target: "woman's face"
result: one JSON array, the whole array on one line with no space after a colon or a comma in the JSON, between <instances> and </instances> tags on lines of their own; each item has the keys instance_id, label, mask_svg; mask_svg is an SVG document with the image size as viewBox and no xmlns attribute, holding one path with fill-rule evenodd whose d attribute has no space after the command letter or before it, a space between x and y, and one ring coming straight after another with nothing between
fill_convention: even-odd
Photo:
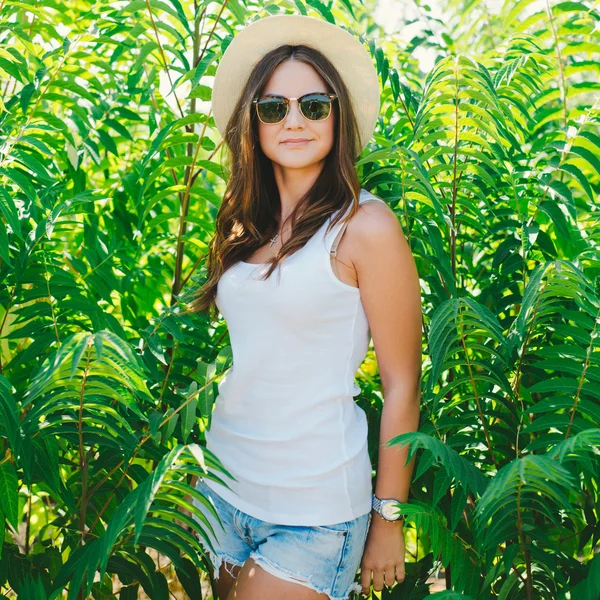
<instances>
[{"instance_id":1,"label":"woman's face","mask_svg":"<svg viewBox=\"0 0 600 600\"><path fill-rule=\"evenodd\" d=\"M330 116L323 121L310 121L303 116L296 100L291 100L287 116L280 123L266 124L258 120L258 133L260 145L264 153L273 163L273 168L309 170L316 168L320 169L325 158L332 149L334 140L335 111L332 104ZM275 94L290 98L298 98L307 93L329 91L325 82L311 66L303 62L291 59L279 65L267 83L261 95ZM311 140L303 144L286 144L285 139L297 139L303 138Z\"/></svg>"}]
</instances>

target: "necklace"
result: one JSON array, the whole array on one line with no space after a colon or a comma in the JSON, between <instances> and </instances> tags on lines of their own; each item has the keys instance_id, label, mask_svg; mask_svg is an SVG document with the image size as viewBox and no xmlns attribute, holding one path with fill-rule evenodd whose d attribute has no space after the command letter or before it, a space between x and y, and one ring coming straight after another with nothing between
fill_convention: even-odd
<instances>
[{"instance_id":1,"label":"necklace","mask_svg":"<svg viewBox=\"0 0 600 600\"><path fill-rule=\"evenodd\" d=\"M274 244L277 239L279 235L279 231L278 233L276 233L274 237L270 239L270 247Z\"/></svg>"}]
</instances>

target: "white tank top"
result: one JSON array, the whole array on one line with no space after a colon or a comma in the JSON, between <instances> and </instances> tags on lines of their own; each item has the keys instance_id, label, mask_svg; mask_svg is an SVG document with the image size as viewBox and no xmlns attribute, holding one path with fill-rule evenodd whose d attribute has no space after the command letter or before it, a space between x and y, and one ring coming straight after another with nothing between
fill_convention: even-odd
<instances>
[{"instance_id":1,"label":"white tank top","mask_svg":"<svg viewBox=\"0 0 600 600\"><path fill-rule=\"evenodd\" d=\"M330 262L330 253L334 254L346 224L339 222L325 235L331 216L302 248L282 261L279 282L277 268L266 281L257 279L266 265L239 262L225 272L218 283L216 303L228 326L233 356L232 366L218 386L219 391L206 435L207 446L238 481L207 468L228 483L230 490L208 478L207 485L241 511L267 522L292 525L327 525L353 519L371 511L372 467L368 453L366 415L353 399L361 391L353 379L368 350L370 331L358 289L337 279ZM380 200L362 188L359 201Z\"/></svg>"}]
</instances>

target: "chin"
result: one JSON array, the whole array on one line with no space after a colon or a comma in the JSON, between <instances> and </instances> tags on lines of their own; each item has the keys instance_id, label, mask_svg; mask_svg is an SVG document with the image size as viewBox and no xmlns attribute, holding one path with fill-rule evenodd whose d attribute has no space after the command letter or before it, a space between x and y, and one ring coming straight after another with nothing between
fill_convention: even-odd
<instances>
[{"instance_id":1,"label":"chin","mask_svg":"<svg viewBox=\"0 0 600 600\"><path fill-rule=\"evenodd\" d=\"M308 168L314 165L319 163L321 161L314 159L309 160L287 161L276 161L282 168L295 169L301 169Z\"/></svg>"}]
</instances>

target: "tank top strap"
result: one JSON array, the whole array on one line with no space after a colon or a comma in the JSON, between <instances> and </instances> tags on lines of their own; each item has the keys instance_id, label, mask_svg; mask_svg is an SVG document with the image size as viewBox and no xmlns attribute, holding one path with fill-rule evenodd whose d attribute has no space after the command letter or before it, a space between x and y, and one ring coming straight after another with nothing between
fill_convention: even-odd
<instances>
[{"instance_id":1,"label":"tank top strap","mask_svg":"<svg viewBox=\"0 0 600 600\"><path fill-rule=\"evenodd\" d=\"M329 254L334 257L336 256L338 246L348 224L348 221L343 221L343 219L333 227L331 233L331 242L328 246ZM359 205L369 201L376 201L385 203L386 202L365 190L361 189L359 200ZM344 215L345 218L349 213L351 207L348 207Z\"/></svg>"}]
</instances>

